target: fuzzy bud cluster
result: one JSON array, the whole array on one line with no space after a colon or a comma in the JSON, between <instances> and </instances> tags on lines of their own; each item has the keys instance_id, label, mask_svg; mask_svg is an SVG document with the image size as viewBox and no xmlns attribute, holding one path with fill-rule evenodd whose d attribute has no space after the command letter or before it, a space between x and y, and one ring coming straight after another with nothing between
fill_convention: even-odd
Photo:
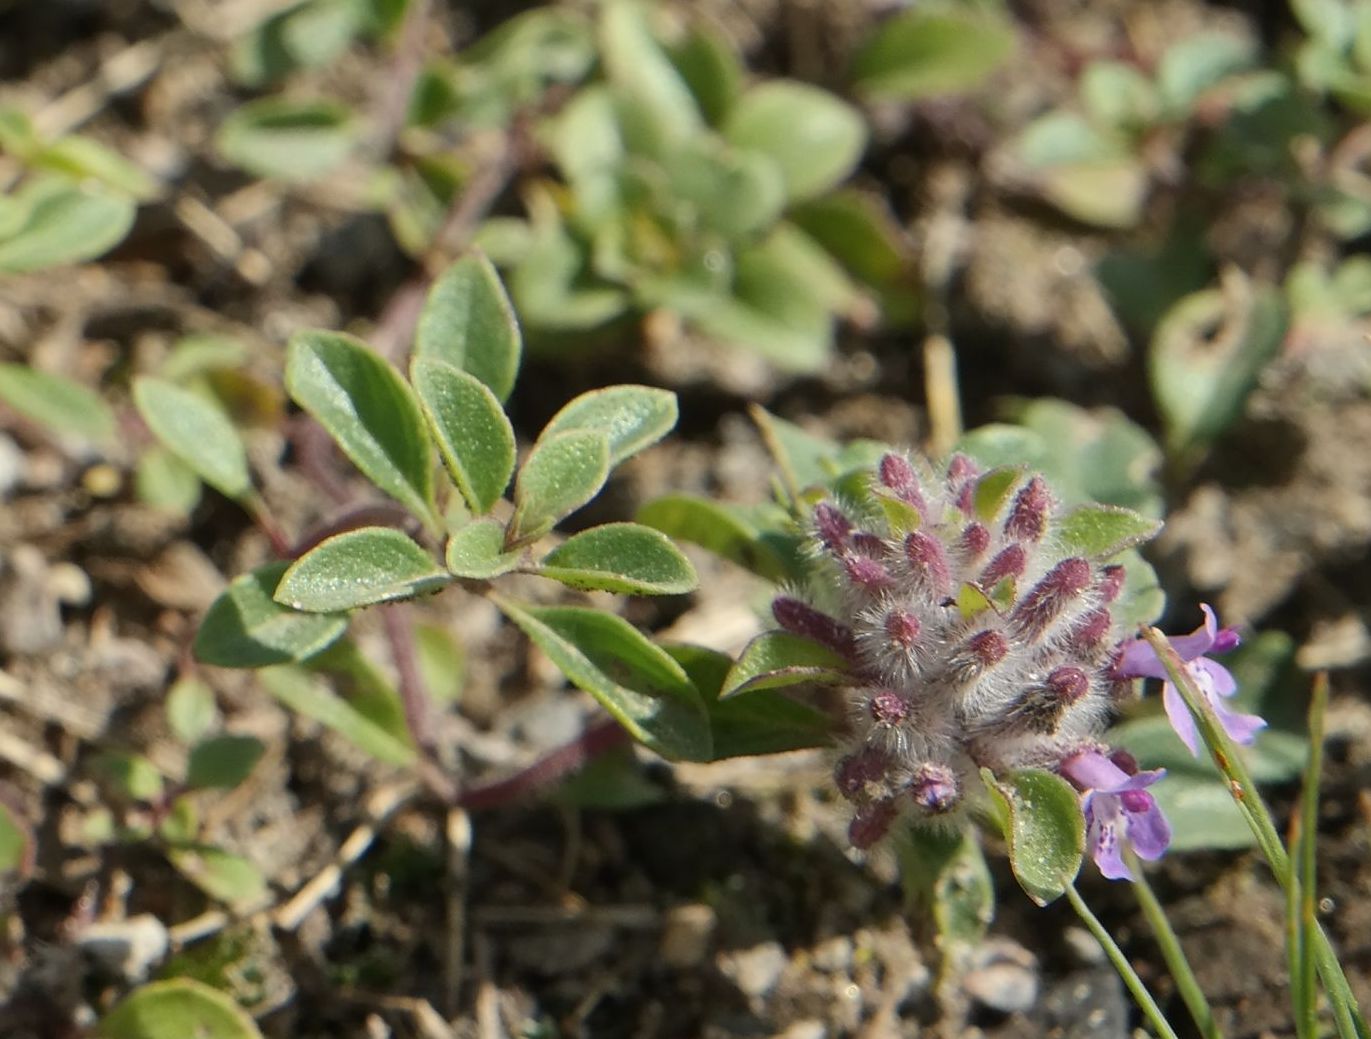
<instances>
[{"instance_id":1,"label":"fuzzy bud cluster","mask_svg":"<svg viewBox=\"0 0 1371 1039\"><path fill-rule=\"evenodd\" d=\"M899 454L880 459L864 501L822 501L812 510L813 581L802 593L777 597L772 610L780 627L825 645L849 661L852 673L850 738L836 767L835 782L854 810L849 834L854 846L868 847L883 837L898 818L944 819L956 811L983 766L999 772L1022 767L1058 768L1069 756L1096 745L1109 717L1117 680L1110 671L1122 635L1110 611L1122 588L1123 570L1065 552L1053 540L1060 505L1043 477L1000 468L982 474L966 457L956 456L936 475Z\"/></svg>"}]
</instances>

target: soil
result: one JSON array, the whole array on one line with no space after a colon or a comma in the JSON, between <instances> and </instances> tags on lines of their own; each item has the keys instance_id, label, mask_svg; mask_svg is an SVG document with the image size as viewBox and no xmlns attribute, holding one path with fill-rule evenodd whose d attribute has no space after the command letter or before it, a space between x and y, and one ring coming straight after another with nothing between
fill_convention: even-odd
<instances>
[{"instance_id":1,"label":"soil","mask_svg":"<svg viewBox=\"0 0 1371 1039\"><path fill-rule=\"evenodd\" d=\"M852 853L822 752L676 768L638 753L633 806L601 807L590 784L465 815L448 811L408 773L378 765L340 738L281 709L248 673L201 668L232 731L256 735L269 749L246 786L205 806L214 842L253 861L270 882L270 906L227 920L147 842L99 843L89 833L107 802L91 764L102 751L133 748L176 775L186 754L169 733L162 706L204 609L227 579L271 558L270 544L231 503L210 493L187 520L136 503L131 464L146 437L127 402L126 382L188 332L228 332L253 350L252 460L281 526L303 532L330 513L319 472L356 501L366 490L285 415L278 383L282 343L300 327L389 330L396 297L420 275L379 219L337 193L257 182L221 164L209 143L215 126L243 97L224 71L227 35L272 5L256 0L60 0L0 7L0 99L118 147L168 179L167 194L143 207L130 238L97 264L0 281L0 355L106 387L129 418L127 451L104 459L75 454L17 415L0 412L0 799L35 825L35 860L24 875L0 877L0 1036L57 1039L90 1034L94 1018L151 974L202 978L233 993L269 1037L687 1037L1129 1037L1140 1019L1116 977L1065 906L1038 909L1019 895L1002 857L991 856L1000 903L987 941L949 971L927 924L903 903L891 859ZM1305 668L1335 669L1319 844L1323 917L1364 1006L1371 1005L1371 632L1371 412L1362 329L1326 349L1292 348L1267 372L1242 421L1195 472L1168 476L1169 524L1153 555L1173 604L1213 601L1232 622L1290 632ZM879 136L860 174L916 232L940 212L962 237L947 299L967 426L995 419L1006 397L1058 396L1085 406L1111 404L1156 433L1137 333L1118 322L1089 267L1113 242L1020 196L993 177L993 131L967 106L942 102L878 114ZM529 359L511 410L523 443L575 391L616 381L670 382L682 391L679 434L627 467L578 524L630 517L638 504L671 489L759 501L770 465L745 412L751 399L818 432L920 444L930 431L913 334L846 330L833 368L821 378L784 379L746 359L707 351L684 372L648 347L596 360ZM595 711L482 600L456 592L414 607L419 617L460 633L467 655L462 699L434 719L447 764L473 785L512 773L596 723ZM1280 896L1254 854L1172 855L1153 879L1230 1037L1291 1036ZM745 43L753 68L829 84L882 3L702 3ZM1282 15L1179 0L1163 4L1034 0L1019 12L1036 33L1090 53L1222 21L1267 39ZM729 566L695 553L702 589L681 603L631 603L627 616L646 629L735 651L757 630L764 589ZM1211 248L1248 271L1305 246L1274 198L1225 201ZM1182 1005L1127 891L1089 875L1083 888L1183 1034L1192 1034ZM1072 90L1059 53L1025 48L1006 76L1008 102L1029 114ZM347 56L308 84L366 104L396 60L379 46ZM508 13L504 4L437 9L431 47L461 45ZM92 926L155 953L120 960L91 953ZM390 668L378 620L364 614L355 628L371 658ZM492 201L495 212L518 208L517 184ZM1295 791L1271 791L1283 818Z\"/></svg>"}]
</instances>

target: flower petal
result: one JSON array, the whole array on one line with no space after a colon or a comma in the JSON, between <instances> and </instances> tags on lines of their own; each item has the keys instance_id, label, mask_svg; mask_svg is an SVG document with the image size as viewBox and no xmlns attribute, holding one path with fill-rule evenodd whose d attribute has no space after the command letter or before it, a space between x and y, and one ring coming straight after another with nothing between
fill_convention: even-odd
<instances>
[{"instance_id":1,"label":"flower petal","mask_svg":"<svg viewBox=\"0 0 1371 1039\"><path fill-rule=\"evenodd\" d=\"M1257 732L1266 727L1267 722L1259 716L1229 711L1222 705L1216 702L1215 707L1219 720L1226 733L1238 744L1250 745L1255 739Z\"/></svg>"},{"instance_id":2,"label":"flower petal","mask_svg":"<svg viewBox=\"0 0 1371 1039\"><path fill-rule=\"evenodd\" d=\"M1126 813L1128 840L1139 857L1153 862L1164 854L1171 840L1171 832L1169 824L1159 806L1149 797L1150 806L1145 812Z\"/></svg>"},{"instance_id":3,"label":"flower petal","mask_svg":"<svg viewBox=\"0 0 1371 1039\"><path fill-rule=\"evenodd\" d=\"M1152 646L1143 639L1136 639L1126 644L1113 669L1115 676L1122 678L1148 677L1157 678L1166 678L1166 671Z\"/></svg>"},{"instance_id":4,"label":"flower petal","mask_svg":"<svg viewBox=\"0 0 1371 1039\"><path fill-rule=\"evenodd\" d=\"M1127 780L1129 776L1106 756L1095 750L1087 750L1076 753L1065 759L1059 767L1061 773L1079 788L1084 791L1107 790ZM1087 801L1087 811L1091 807Z\"/></svg>"},{"instance_id":5,"label":"flower petal","mask_svg":"<svg viewBox=\"0 0 1371 1039\"><path fill-rule=\"evenodd\" d=\"M1132 873L1123 859L1120 830L1123 818L1116 798L1108 798L1107 794L1092 797L1095 809L1087 835L1092 857L1103 876L1109 879L1133 879ZM1112 801L1112 811L1110 805L1101 805L1104 800Z\"/></svg>"},{"instance_id":6,"label":"flower petal","mask_svg":"<svg viewBox=\"0 0 1371 1039\"><path fill-rule=\"evenodd\" d=\"M1204 623L1188 635L1173 637L1167 639L1183 661L1189 662L1201 656L1214 646L1218 631L1217 618L1212 608L1204 603L1201 607L1205 617Z\"/></svg>"},{"instance_id":7,"label":"flower petal","mask_svg":"<svg viewBox=\"0 0 1371 1039\"><path fill-rule=\"evenodd\" d=\"M1215 695L1222 697L1230 697L1236 692L1237 684L1232 674L1221 664L1207 657L1201 657L1189 664L1188 669L1212 702L1218 704Z\"/></svg>"},{"instance_id":8,"label":"flower petal","mask_svg":"<svg viewBox=\"0 0 1371 1039\"><path fill-rule=\"evenodd\" d=\"M1179 692L1172 683L1168 682L1164 686L1162 695L1165 712L1173 730L1194 756L1198 756L1198 745L1195 721Z\"/></svg>"}]
</instances>

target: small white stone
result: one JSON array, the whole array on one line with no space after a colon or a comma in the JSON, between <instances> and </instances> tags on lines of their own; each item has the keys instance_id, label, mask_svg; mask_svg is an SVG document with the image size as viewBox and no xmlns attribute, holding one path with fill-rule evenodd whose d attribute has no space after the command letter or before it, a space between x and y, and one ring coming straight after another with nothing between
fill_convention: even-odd
<instances>
[{"instance_id":1,"label":"small white stone","mask_svg":"<svg viewBox=\"0 0 1371 1039\"><path fill-rule=\"evenodd\" d=\"M164 958L168 950L169 940L165 926L152 914L142 914L122 921L97 922L85 927L78 940L80 947L103 967L131 981L140 981L148 974L149 970Z\"/></svg>"}]
</instances>

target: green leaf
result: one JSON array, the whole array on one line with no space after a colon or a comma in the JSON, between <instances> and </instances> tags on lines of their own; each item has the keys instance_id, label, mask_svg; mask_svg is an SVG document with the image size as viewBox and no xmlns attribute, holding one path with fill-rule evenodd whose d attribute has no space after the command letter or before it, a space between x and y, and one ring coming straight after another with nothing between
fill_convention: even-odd
<instances>
[{"instance_id":1,"label":"green leaf","mask_svg":"<svg viewBox=\"0 0 1371 1039\"><path fill-rule=\"evenodd\" d=\"M495 394L474 376L442 361L415 359L411 371L412 383L446 468L469 506L477 515L487 513L501 497L514 471L516 456L514 431Z\"/></svg>"},{"instance_id":2,"label":"green leaf","mask_svg":"<svg viewBox=\"0 0 1371 1039\"><path fill-rule=\"evenodd\" d=\"M445 628L427 624L415 624L414 631L419 669L426 688L437 704L449 704L459 701L464 686L466 670L466 656L463 647Z\"/></svg>"},{"instance_id":3,"label":"green leaf","mask_svg":"<svg viewBox=\"0 0 1371 1039\"><path fill-rule=\"evenodd\" d=\"M265 669L259 673L262 684L271 694L291 709L333 730L376 759L387 764L402 766L411 765L415 759L414 749L363 714L331 690L319 679L296 667L286 665Z\"/></svg>"},{"instance_id":4,"label":"green leaf","mask_svg":"<svg viewBox=\"0 0 1371 1039\"><path fill-rule=\"evenodd\" d=\"M537 567L537 573L572 587L644 595L684 594L697 588L698 579L693 566L666 536L654 529L632 523L612 523L592 528L575 535L544 557Z\"/></svg>"},{"instance_id":5,"label":"green leaf","mask_svg":"<svg viewBox=\"0 0 1371 1039\"><path fill-rule=\"evenodd\" d=\"M206 482L231 499L240 500L248 496L252 488L244 445L228 416L213 402L200 394L155 377L141 376L134 380L133 398L141 417L161 443Z\"/></svg>"},{"instance_id":6,"label":"green leaf","mask_svg":"<svg viewBox=\"0 0 1371 1039\"><path fill-rule=\"evenodd\" d=\"M910 100L965 91L977 86L1000 66L1014 48L1015 34L1010 24L969 12L928 12L915 9L882 23L854 60L853 75L857 89L873 99Z\"/></svg>"},{"instance_id":7,"label":"green leaf","mask_svg":"<svg viewBox=\"0 0 1371 1039\"><path fill-rule=\"evenodd\" d=\"M559 434L575 430L591 430L603 433L608 439L610 468L615 466L659 440L675 426L678 416L677 396L670 391L639 385L617 385L587 392L575 398L556 413L540 434L540 442Z\"/></svg>"},{"instance_id":8,"label":"green leaf","mask_svg":"<svg viewBox=\"0 0 1371 1039\"><path fill-rule=\"evenodd\" d=\"M24 869L30 857L30 850L32 846L32 835L29 826L13 809L0 801L0 878L6 873Z\"/></svg>"},{"instance_id":9,"label":"green leaf","mask_svg":"<svg viewBox=\"0 0 1371 1039\"><path fill-rule=\"evenodd\" d=\"M138 459L135 474L136 495L139 501L154 508L187 516L201 500L202 484L195 471L158 443L142 451Z\"/></svg>"},{"instance_id":10,"label":"green leaf","mask_svg":"<svg viewBox=\"0 0 1371 1039\"><path fill-rule=\"evenodd\" d=\"M92 761L92 769L119 797L131 802L150 802L160 798L164 788L163 777L151 761L141 755L113 750L100 752Z\"/></svg>"},{"instance_id":11,"label":"green leaf","mask_svg":"<svg viewBox=\"0 0 1371 1039\"><path fill-rule=\"evenodd\" d=\"M27 418L41 424L59 435L73 434L86 440L108 444L115 437L116 425L113 411L98 394L71 379L37 370L22 364L0 363L0 400Z\"/></svg>"},{"instance_id":12,"label":"green leaf","mask_svg":"<svg viewBox=\"0 0 1371 1039\"><path fill-rule=\"evenodd\" d=\"M329 613L395 600L406 599L437 590L451 582L452 577L406 534L388 527L366 527L329 537L290 565L282 577L274 596L277 602L312 613Z\"/></svg>"},{"instance_id":13,"label":"green leaf","mask_svg":"<svg viewBox=\"0 0 1371 1039\"><path fill-rule=\"evenodd\" d=\"M1078 506L1059 520L1054 530L1055 539L1069 553L1096 559L1107 559L1126 549L1135 547L1155 537L1162 527L1161 522L1117 506L1095 504Z\"/></svg>"},{"instance_id":14,"label":"green leaf","mask_svg":"<svg viewBox=\"0 0 1371 1039\"><path fill-rule=\"evenodd\" d=\"M675 494L659 498L642 506L635 517L638 522L661 531L672 539L696 544L771 581L782 581L792 576L783 556L765 540L758 526L748 520L740 509L704 498Z\"/></svg>"},{"instance_id":15,"label":"green leaf","mask_svg":"<svg viewBox=\"0 0 1371 1039\"><path fill-rule=\"evenodd\" d=\"M764 153L779 165L790 200L800 200L820 195L846 178L856 166L867 142L866 125L859 112L827 91L803 83L781 79L767 81L747 91L735 105L723 127L723 137L737 148Z\"/></svg>"},{"instance_id":16,"label":"green leaf","mask_svg":"<svg viewBox=\"0 0 1371 1039\"><path fill-rule=\"evenodd\" d=\"M177 680L168 692L165 708L168 724L179 740L187 744L193 744L206 735L218 722L219 716L213 692L207 683L198 677L186 676Z\"/></svg>"},{"instance_id":17,"label":"green leaf","mask_svg":"<svg viewBox=\"0 0 1371 1039\"><path fill-rule=\"evenodd\" d=\"M990 522L996 519L1007 503L1015 487L1024 474L1023 466L1010 466L994 468L978 478L973 493L973 506L977 515L985 522Z\"/></svg>"},{"instance_id":18,"label":"green leaf","mask_svg":"<svg viewBox=\"0 0 1371 1039\"><path fill-rule=\"evenodd\" d=\"M292 398L327 430L350 459L375 485L434 526L431 452L423 414L412 392L394 368L359 340L339 333L309 331L296 334L289 343L286 368L286 387Z\"/></svg>"},{"instance_id":19,"label":"green leaf","mask_svg":"<svg viewBox=\"0 0 1371 1039\"><path fill-rule=\"evenodd\" d=\"M115 190L146 202L158 194L158 183L137 165L111 149L88 137L80 136L68 136L45 146L32 160L35 165L61 172L78 181L96 180Z\"/></svg>"},{"instance_id":20,"label":"green leaf","mask_svg":"<svg viewBox=\"0 0 1371 1039\"><path fill-rule=\"evenodd\" d=\"M670 55L674 65L687 84L700 110L708 122L717 126L722 122L741 92L744 70L733 40L724 32L716 29L707 22L702 21L691 25L685 37L671 49Z\"/></svg>"},{"instance_id":21,"label":"green leaf","mask_svg":"<svg viewBox=\"0 0 1371 1039\"><path fill-rule=\"evenodd\" d=\"M1175 117L1184 117L1204 92L1225 78L1250 67L1253 58L1251 46L1247 41L1233 34L1218 32L1189 33L1170 45L1163 53L1158 63L1156 77L1159 94L1168 109Z\"/></svg>"},{"instance_id":22,"label":"green leaf","mask_svg":"<svg viewBox=\"0 0 1371 1039\"><path fill-rule=\"evenodd\" d=\"M1182 457L1206 446L1239 419L1264 367L1277 356L1284 341L1288 320L1285 305L1276 291L1243 286L1232 291L1208 290L1186 297L1167 314L1158 327L1148 355L1151 384L1166 425L1168 448Z\"/></svg>"},{"instance_id":23,"label":"green leaf","mask_svg":"<svg viewBox=\"0 0 1371 1039\"><path fill-rule=\"evenodd\" d=\"M268 895L268 886L260 871L249 860L209 845L191 845L170 849L167 854L174 867L210 897L232 906L249 906L262 900Z\"/></svg>"},{"instance_id":24,"label":"green leaf","mask_svg":"<svg viewBox=\"0 0 1371 1039\"><path fill-rule=\"evenodd\" d=\"M132 226L136 215L137 204L127 196L89 185L73 186L60 182L49 181L20 192L14 199L22 216L0 239L0 272L23 273L95 259L123 240Z\"/></svg>"},{"instance_id":25,"label":"green leaf","mask_svg":"<svg viewBox=\"0 0 1371 1039\"><path fill-rule=\"evenodd\" d=\"M1046 905L1062 895L1078 873L1085 848L1085 827L1077 793L1066 781L1054 774L1036 769L1023 769L998 779L986 770L981 770L987 786L1007 818L1005 837L1008 843L1011 866L1017 880L1032 900L1040 905Z\"/></svg>"},{"instance_id":26,"label":"green leaf","mask_svg":"<svg viewBox=\"0 0 1371 1039\"><path fill-rule=\"evenodd\" d=\"M589 429L575 429L540 438L517 475L514 495L515 511L506 540L508 545L530 542L547 533L557 522L595 497L606 482L610 465L609 439L603 431Z\"/></svg>"},{"instance_id":27,"label":"green leaf","mask_svg":"<svg viewBox=\"0 0 1371 1039\"><path fill-rule=\"evenodd\" d=\"M481 253L470 254L452 264L439 276L428 295L418 323L413 352L417 359L444 361L480 379L502 403L508 398L516 379L522 353L522 339L515 313L498 275L490 261Z\"/></svg>"},{"instance_id":28,"label":"green leaf","mask_svg":"<svg viewBox=\"0 0 1371 1039\"><path fill-rule=\"evenodd\" d=\"M233 789L246 779L265 751L264 743L252 736L230 734L211 738L198 743L190 753L185 785L192 789Z\"/></svg>"},{"instance_id":29,"label":"green leaf","mask_svg":"<svg viewBox=\"0 0 1371 1039\"><path fill-rule=\"evenodd\" d=\"M505 551L505 527L495 519L481 519L467 524L451 534L446 546L445 563L448 570L457 577L480 580L486 580L511 571L520 564L521 551Z\"/></svg>"},{"instance_id":30,"label":"green leaf","mask_svg":"<svg viewBox=\"0 0 1371 1039\"><path fill-rule=\"evenodd\" d=\"M130 994L99 1022L95 1033L102 1039L212 1039L262 1039L261 1034L250 1016L228 995L203 983L185 977L143 985Z\"/></svg>"},{"instance_id":31,"label":"green leaf","mask_svg":"<svg viewBox=\"0 0 1371 1039\"><path fill-rule=\"evenodd\" d=\"M274 96L251 102L234 111L222 124L216 136L216 146L225 159L255 175L297 181L309 181L331 171L347 158L355 142L356 132L349 109L341 104L325 101L297 101Z\"/></svg>"},{"instance_id":32,"label":"green leaf","mask_svg":"<svg viewBox=\"0 0 1371 1039\"><path fill-rule=\"evenodd\" d=\"M933 918L942 955L953 959L978 945L984 937L994 914L995 900L993 882L980 845L969 828L937 828L930 826L905 826L900 829L894 845L907 902Z\"/></svg>"},{"instance_id":33,"label":"green leaf","mask_svg":"<svg viewBox=\"0 0 1371 1039\"><path fill-rule=\"evenodd\" d=\"M834 719L827 714L775 691L755 690L744 696L720 700L720 694L734 662L728 655L698 646L680 644L663 647L684 669L705 702L713 738L713 760L787 752L795 750L828 747L836 733Z\"/></svg>"},{"instance_id":34,"label":"green leaf","mask_svg":"<svg viewBox=\"0 0 1371 1039\"><path fill-rule=\"evenodd\" d=\"M593 696L640 742L668 759L709 760L711 753L709 724L701 698L680 665L621 618L600 611L571 607L528 607L497 597L494 602L521 629L576 686Z\"/></svg>"},{"instance_id":35,"label":"green leaf","mask_svg":"<svg viewBox=\"0 0 1371 1039\"><path fill-rule=\"evenodd\" d=\"M344 614L300 613L276 601L274 595L289 564L280 561L235 578L210 607L196 635L193 648L196 658L204 663L230 668L257 668L301 661L320 652L339 639L347 631L348 619Z\"/></svg>"},{"instance_id":36,"label":"green leaf","mask_svg":"<svg viewBox=\"0 0 1371 1039\"><path fill-rule=\"evenodd\" d=\"M599 30L601 59L609 80L642 107L647 117L644 121L655 138L647 150L651 152L694 135L704 127L701 113L687 85L653 36L648 23L649 9L634 0L612 0L603 6Z\"/></svg>"},{"instance_id":37,"label":"green leaf","mask_svg":"<svg viewBox=\"0 0 1371 1039\"><path fill-rule=\"evenodd\" d=\"M1154 569L1136 550L1127 550L1112 562L1125 567L1125 579L1123 592L1111 610L1117 623L1126 629L1135 628L1139 625L1155 623L1165 608L1166 598Z\"/></svg>"},{"instance_id":38,"label":"green leaf","mask_svg":"<svg viewBox=\"0 0 1371 1039\"><path fill-rule=\"evenodd\" d=\"M758 690L791 686L808 682L823 684L841 684L851 680L851 668L849 663L831 650L807 639L784 632L773 631L760 634L747 645L725 680L720 695L721 699Z\"/></svg>"}]
</instances>

